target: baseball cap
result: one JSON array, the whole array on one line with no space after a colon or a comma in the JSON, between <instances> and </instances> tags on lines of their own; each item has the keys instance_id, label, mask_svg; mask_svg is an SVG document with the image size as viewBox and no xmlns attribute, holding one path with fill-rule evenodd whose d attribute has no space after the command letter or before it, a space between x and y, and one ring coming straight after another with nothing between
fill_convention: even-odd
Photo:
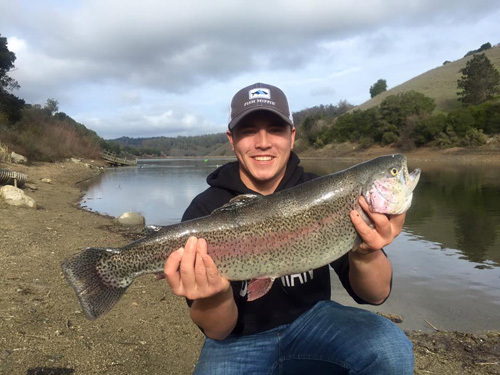
<instances>
[{"instance_id":1,"label":"baseball cap","mask_svg":"<svg viewBox=\"0 0 500 375\"><path fill-rule=\"evenodd\" d=\"M275 86L263 83L256 83L239 90L234 96L231 103L231 109L228 127L230 131L237 125L242 118L251 113L256 111L263 110L272 112L278 115L287 123L293 127L293 118L289 108L287 97L282 90Z\"/></svg>"}]
</instances>

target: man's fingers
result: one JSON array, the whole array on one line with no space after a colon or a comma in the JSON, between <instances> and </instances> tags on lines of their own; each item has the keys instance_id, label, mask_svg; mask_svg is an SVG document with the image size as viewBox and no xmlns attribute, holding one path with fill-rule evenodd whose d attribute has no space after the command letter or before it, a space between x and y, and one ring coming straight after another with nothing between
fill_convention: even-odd
<instances>
[{"instance_id":1,"label":"man's fingers","mask_svg":"<svg viewBox=\"0 0 500 375\"><path fill-rule=\"evenodd\" d=\"M196 245L196 251L203 256L203 255L207 254L207 244L205 239L203 238L199 238Z\"/></svg>"},{"instance_id":2,"label":"man's fingers","mask_svg":"<svg viewBox=\"0 0 500 375\"><path fill-rule=\"evenodd\" d=\"M393 233L395 230L399 232L402 228L397 229L391 219L396 215L388 215L372 212L371 212L368 204L362 195L359 200L359 204L368 216L372 222L378 234L385 239L391 238L390 243L394 237ZM404 221L404 215L401 222L401 228Z\"/></svg>"},{"instance_id":3,"label":"man's fingers","mask_svg":"<svg viewBox=\"0 0 500 375\"><path fill-rule=\"evenodd\" d=\"M351 219L355 228L362 240L362 242L359 247L360 249L365 250L372 249L372 250L383 247L382 244L379 248L378 244L380 239L380 235L364 221L358 211L354 210L350 213Z\"/></svg>"},{"instance_id":4,"label":"man's fingers","mask_svg":"<svg viewBox=\"0 0 500 375\"><path fill-rule=\"evenodd\" d=\"M194 268L195 276L196 288L197 290L202 292L207 289L208 283L205 265L203 261L203 256L199 253L197 251L196 255L195 270Z\"/></svg>"},{"instance_id":5,"label":"man's fingers","mask_svg":"<svg viewBox=\"0 0 500 375\"><path fill-rule=\"evenodd\" d=\"M182 247L176 251L172 252L165 263L164 272L168 282L174 292L178 290L181 286L181 278L179 272L181 261L183 257L183 253L184 249Z\"/></svg>"},{"instance_id":6,"label":"man's fingers","mask_svg":"<svg viewBox=\"0 0 500 375\"><path fill-rule=\"evenodd\" d=\"M371 212L367 203L364 197L360 197L359 202L360 206L372 222L375 228L372 228L365 223L361 216L357 211L353 210L350 215L352 222L363 241L359 248L366 249L379 249L391 243L397 235L401 232L405 219L406 214L405 213L397 215L388 215Z\"/></svg>"},{"instance_id":7,"label":"man's fingers","mask_svg":"<svg viewBox=\"0 0 500 375\"><path fill-rule=\"evenodd\" d=\"M190 299L204 298L216 294L230 286L229 281L220 277L216 266L212 259L207 253L207 244L205 240L192 237L187 242L185 248L182 248L170 255L165 265L165 273L168 281L174 293L178 295L182 295Z\"/></svg>"},{"instance_id":8,"label":"man's fingers","mask_svg":"<svg viewBox=\"0 0 500 375\"><path fill-rule=\"evenodd\" d=\"M215 264L210 256L207 255L203 257L203 261L206 269L206 273L208 281L209 284L214 285L218 283L219 281L220 275Z\"/></svg>"},{"instance_id":9,"label":"man's fingers","mask_svg":"<svg viewBox=\"0 0 500 375\"><path fill-rule=\"evenodd\" d=\"M406 211L405 213L397 215L390 215L390 221L394 229L397 233L396 236L399 235L403 227L405 221L406 215Z\"/></svg>"},{"instance_id":10,"label":"man's fingers","mask_svg":"<svg viewBox=\"0 0 500 375\"><path fill-rule=\"evenodd\" d=\"M197 237L190 237L187 242L185 246L184 251L180 265L180 275L183 286L185 290L193 290L196 284L195 277L195 272L194 270L196 258L196 247Z\"/></svg>"},{"instance_id":11,"label":"man's fingers","mask_svg":"<svg viewBox=\"0 0 500 375\"><path fill-rule=\"evenodd\" d=\"M368 236L373 232L373 229L367 224L366 223L359 212L355 210L354 210L350 212L350 216L351 220L353 223L355 228L358 233L363 239Z\"/></svg>"}]
</instances>

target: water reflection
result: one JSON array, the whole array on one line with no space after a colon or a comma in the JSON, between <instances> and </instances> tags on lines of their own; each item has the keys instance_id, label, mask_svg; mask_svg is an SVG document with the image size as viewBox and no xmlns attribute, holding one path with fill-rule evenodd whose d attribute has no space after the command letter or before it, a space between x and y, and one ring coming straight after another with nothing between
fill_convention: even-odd
<instances>
[{"instance_id":1,"label":"water reflection","mask_svg":"<svg viewBox=\"0 0 500 375\"><path fill-rule=\"evenodd\" d=\"M206 161L200 160L170 159L168 160L155 160L141 161L137 168L130 167L110 169L83 187L86 193L81 203L85 208L116 217L127 211L137 212L145 216L147 225L167 225L179 222L184 211L194 196L208 187L205 180L208 174L227 160Z\"/></svg>"},{"instance_id":2,"label":"water reflection","mask_svg":"<svg viewBox=\"0 0 500 375\"><path fill-rule=\"evenodd\" d=\"M422 236L431 241L438 242L444 247L459 249L463 254L464 258L474 262L480 262L491 261L500 264L500 191L499 182L492 175L500 176L499 171L485 168L462 168L448 170L435 170L431 169L423 173L418 188L412 208L406 223L409 230L413 233Z\"/></svg>"}]
</instances>

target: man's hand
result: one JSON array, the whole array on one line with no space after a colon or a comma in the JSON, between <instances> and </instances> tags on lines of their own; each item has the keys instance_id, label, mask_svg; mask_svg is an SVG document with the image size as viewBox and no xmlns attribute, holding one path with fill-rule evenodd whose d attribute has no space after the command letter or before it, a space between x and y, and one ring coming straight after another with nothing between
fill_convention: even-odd
<instances>
[{"instance_id":1,"label":"man's hand","mask_svg":"<svg viewBox=\"0 0 500 375\"><path fill-rule=\"evenodd\" d=\"M238 312L234 299L232 289L229 281L220 275L212 259L207 253L207 244L205 240L190 236L185 246L172 253L167 259L164 270L165 276L174 294L194 300L190 310L190 315L193 322L202 328L207 337L218 340L226 338L232 331L236 325Z\"/></svg>"},{"instance_id":2,"label":"man's hand","mask_svg":"<svg viewBox=\"0 0 500 375\"><path fill-rule=\"evenodd\" d=\"M165 276L174 294L193 300L212 297L222 292L227 292L230 287L229 281L225 278L221 277L212 259L207 253L207 244L205 240L194 237L190 237L186 243L185 247L171 253L166 262L164 270Z\"/></svg>"},{"instance_id":3,"label":"man's hand","mask_svg":"<svg viewBox=\"0 0 500 375\"><path fill-rule=\"evenodd\" d=\"M350 216L355 228L363 241L357 250L366 254L376 250L379 250L391 243L401 232L406 217L406 213L395 215L388 215L371 212L367 203L364 197L360 197L359 202L360 206L373 223L374 227L372 228L365 223L359 212L355 210L351 211Z\"/></svg>"}]
</instances>

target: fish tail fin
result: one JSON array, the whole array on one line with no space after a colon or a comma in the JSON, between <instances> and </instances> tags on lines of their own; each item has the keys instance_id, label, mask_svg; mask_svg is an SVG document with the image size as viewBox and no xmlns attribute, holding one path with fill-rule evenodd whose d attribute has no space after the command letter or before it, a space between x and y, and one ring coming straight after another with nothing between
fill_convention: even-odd
<instances>
[{"instance_id":1,"label":"fish tail fin","mask_svg":"<svg viewBox=\"0 0 500 375\"><path fill-rule=\"evenodd\" d=\"M84 312L89 319L94 320L111 309L117 302L125 292L128 286L122 287L114 287L104 282L96 267L99 260L109 255L107 249L97 248L86 248L84 251L66 260L62 264L62 269L67 281L75 291L81 306Z\"/></svg>"}]
</instances>

